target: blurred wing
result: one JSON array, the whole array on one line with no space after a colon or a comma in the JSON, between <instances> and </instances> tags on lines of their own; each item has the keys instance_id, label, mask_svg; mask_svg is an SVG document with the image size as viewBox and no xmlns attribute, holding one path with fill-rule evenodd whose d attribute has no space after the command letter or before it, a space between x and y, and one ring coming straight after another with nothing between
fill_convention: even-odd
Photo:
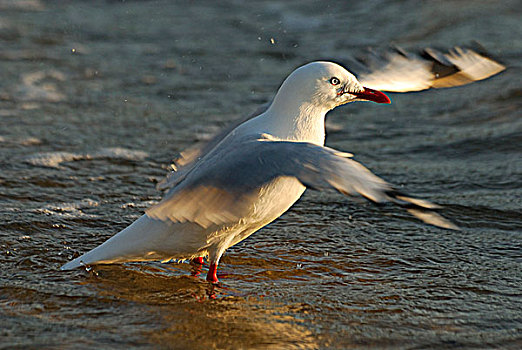
<instances>
[{"instance_id":1,"label":"blurred wing","mask_svg":"<svg viewBox=\"0 0 522 350\"><path fill-rule=\"evenodd\" d=\"M430 210L440 207L424 200L412 198L396 192L387 182L372 173L360 163L346 157L347 154L329 148L301 142L278 141L266 138L264 134L264 138L248 137L228 147L219 147L197 165L184 181L170 191L163 201L147 210L148 215L157 219L178 222L190 221L205 227L232 223L250 214L262 187L278 177L295 177L306 186L315 189L327 189L332 188L346 195L363 197L375 203L391 202L407 208L415 216L427 223L446 228L456 229L455 225Z\"/></svg>"},{"instance_id":2,"label":"blurred wing","mask_svg":"<svg viewBox=\"0 0 522 350\"><path fill-rule=\"evenodd\" d=\"M464 85L479 80L483 80L504 70L505 66L489 58L470 49L456 47L447 53L443 53L433 49L427 48L419 55L409 54L400 49L390 52L383 56L373 54L363 63L367 68L367 72L360 74L357 79L365 86L374 89L392 92L399 92L418 91L433 88L441 88Z\"/></svg>"}]
</instances>

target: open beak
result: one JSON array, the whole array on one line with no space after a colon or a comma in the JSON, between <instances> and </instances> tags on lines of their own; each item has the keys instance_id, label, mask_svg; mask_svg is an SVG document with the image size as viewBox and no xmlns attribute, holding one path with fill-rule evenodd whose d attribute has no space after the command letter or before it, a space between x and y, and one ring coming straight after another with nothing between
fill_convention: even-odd
<instances>
[{"instance_id":1,"label":"open beak","mask_svg":"<svg viewBox=\"0 0 522 350\"><path fill-rule=\"evenodd\" d=\"M351 92L351 94L357 96L358 99L361 99L371 101L378 103L384 103L388 104L391 103L391 102L387 95L380 91L364 87L364 91L356 93Z\"/></svg>"}]
</instances>

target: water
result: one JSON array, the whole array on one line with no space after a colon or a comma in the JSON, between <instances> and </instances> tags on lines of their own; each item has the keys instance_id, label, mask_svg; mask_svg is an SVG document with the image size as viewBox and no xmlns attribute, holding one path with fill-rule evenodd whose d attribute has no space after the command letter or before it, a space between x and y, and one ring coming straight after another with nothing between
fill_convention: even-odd
<instances>
[{"instance_id":1,"label":"water","mask_svg":"<svg viewBox=\"0 0 522 350\"><path fill-rule=\"evenodd\" d=\"M36 1L0 1L0 343L2 348L260 348L519 348L522 344L522 252L521 241L522 155L520 3L513 1L461 1L438 3L368 1L359 3L289 2L193 2L148 1L50 2ZM328 145L349 152L382 177L412 193L444 205L443 214L463 228L459 233L426 226L393 208L353 202L337 194L309 191L286 215L227 252L220 267L222 285L214 289L204 281L206 265L200 273L189 264L132 264L63 272L57 269L67 260L94 247L130 223L161 196L153 188L175 153L207 137L228 122L269 100L284 77L298 65L322 58L341 62L370 46L384 48L391 42L407 48L466 44L475 39L510 67L499 76L462 88L406 94L390 94L393 105L355 104L340 108L329 114Z\"/></svg>"}]
</instances>

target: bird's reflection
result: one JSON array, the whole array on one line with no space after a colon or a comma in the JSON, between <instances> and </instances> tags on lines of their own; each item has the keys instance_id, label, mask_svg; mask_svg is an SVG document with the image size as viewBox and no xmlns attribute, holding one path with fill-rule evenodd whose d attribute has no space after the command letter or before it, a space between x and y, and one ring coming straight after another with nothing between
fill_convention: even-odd
<instances>
[{"instance_id":1,"label":"bird's reflection","mask_svg":"<svg viewBox=\"0 0 522 350\"><path fill-rule=\"evenodd\" d=\"M310 331L286 312L283 306L274 304L265 298L257 298L253 295L242 296L232 288L223 283L213 284L207 282L199 276L209 266L198 264L177 264L173 266L137 264L124 266L98 266L88 272L90 276L83 283L96 289L96 294L105 301L108 297L118 303L123 315L128 318L130 311L125 309L139 308L133 317L144 319L153 318L161 325L154 325L153 330L143 332L149 341L161 347L176 344L181 348L201 348L205 346L225 348L255 348L266 345L267 338L275 348L286 348L300 343L300 348L317 348L318 344Z\"/></svg>"}]
</instances>

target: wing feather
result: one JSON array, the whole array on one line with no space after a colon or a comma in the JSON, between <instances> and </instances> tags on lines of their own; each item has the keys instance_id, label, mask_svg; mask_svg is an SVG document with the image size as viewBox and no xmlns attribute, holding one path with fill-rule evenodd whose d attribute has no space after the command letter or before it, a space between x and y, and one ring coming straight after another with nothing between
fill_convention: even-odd
<instances>
[{"instance_id":1,"label":"wing feather","mask_svg":"<svg viewBox=\"0 0 522 350\"><path fill-rule=\"evenodd\" d=\"M195 222L203 227L231 224L249 215L258 198L261 188L279 177L294 177L306 186L320 190L332 188L348 196L361 196L375 203L390 202L407 208L413 215L430 224L446 228L457 228L438 214L430 215L428 211L440 208L426 200L416 199L395 191L391 185L374 174L361 164L347 157L343 153L333 149L303 142L279 141L251 135L219 146L200 162L186 178L171 190L161 202L147 210L147 214L153 218L175 222Z\"/></svg>"},{"instance_id":2,"label":"wing feather","mask_svg":"<svg viewBox=\"0 0 522 350\"><path fill-rule=\"evenodd\" d=\"M504 70L505 66L486 56L468 48L456 47L445 53L427 47L420 55L410 54L400 49L396 49L381 56L374 54L365 62L366 72L359 75L358 79L364 86L375 89L392 92L401 92L418 91L433 88L444 88L463 85L490 77Z\"/></svg>"}]
</instances>

